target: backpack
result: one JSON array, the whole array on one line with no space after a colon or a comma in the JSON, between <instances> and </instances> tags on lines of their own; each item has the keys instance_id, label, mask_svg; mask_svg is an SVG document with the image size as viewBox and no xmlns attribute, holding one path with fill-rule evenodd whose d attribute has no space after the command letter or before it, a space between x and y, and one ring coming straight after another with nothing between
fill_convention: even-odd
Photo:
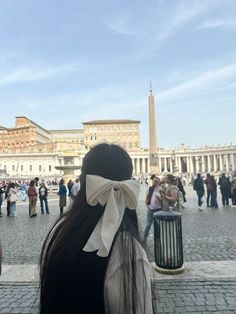
<instances>
[{"instance_id":1,"label":"backpack","mask_svg":"<svg viewBox=\"0 0 236 314\"><path fill-rule=\"evenodd\" d=\"M203 184L203 180L200 178L198 178L194 180L194 190L203 190L204 188Z\"/></svg>"},{"instance_id":2,"label":"backpack","mask_svg":"<svg viewBox=\"0 0 236 314\"><path fill-rule=\"evenodd\" d=\"M220 185L221 189L226 190L229 188L229 182L227 178L222 178L221 181Z\"/></svg>"}]
</instances>

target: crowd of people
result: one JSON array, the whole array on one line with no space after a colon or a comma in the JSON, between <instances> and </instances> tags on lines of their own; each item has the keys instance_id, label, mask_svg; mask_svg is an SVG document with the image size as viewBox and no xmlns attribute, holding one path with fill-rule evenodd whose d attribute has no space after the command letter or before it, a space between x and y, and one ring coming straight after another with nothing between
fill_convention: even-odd
<instances>
[{"instance_id":1,"label":"crowd of people","mask_svg":"<svg viewBox=\"0 0 236 314\"><path fill-rule=\"evenodd\" d=\"M196 191L198 199L198 210L202 210L203 201L203 197L206 191L206 207L217 208L219 207L217 199L217 185L219 187L221 194L222 203L223 207L230 207L230 198L232 202L231 206L236 208L236 171L232 175L231 180L224 172L219 176L218 184L214 176L208 173L204 179L201 174L197 174L197 176L193 183L193 189Z\"/></svg>"},{"instance_id":2,"label":"crowd of people","mask_svg":"<svg viewBox=\"0 0 236 314\"><path fill-rule=\"evenodd\" d=\"M79 182L79 178L77 178L74 183L71 179L66 187L64 179L58 180L54 180L50 181L40 180L37 176L33 179L28 181L23 181L21 180L13 182L14 181L0 181L0 217L2 217L2 206L4 199L6 202L6 209L8 217L16 217L16 206L19 196L22 202L29 201L29 215L32 219L37 216L37 207L36 209L37 202L39 199L41 214L50 214L48 202L49 190L49 185L57 186L57 194L59 197L59 201L60 215L62 215L64 208L67 204L67 196L69 196L69 203L71 207L72 202L79 190L80 185Z\"/></svg>"}]
</instances>

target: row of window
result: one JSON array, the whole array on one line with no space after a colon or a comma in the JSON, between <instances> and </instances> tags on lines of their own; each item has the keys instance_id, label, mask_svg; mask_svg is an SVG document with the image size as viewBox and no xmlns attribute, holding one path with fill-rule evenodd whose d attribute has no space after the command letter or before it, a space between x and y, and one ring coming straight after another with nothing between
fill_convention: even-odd
<instances>
[{"instance_id":1,"label":"row of window","mask_svg":"<svg viewBox=\"0 0 236 314\"><path fill-rule=\"evenodd\" d=\"M138 126L132 126L128 125L116 126L112 125L114 126L106 126L104 127L102 126L98 128L89 127L91 128L85 128L86 131L93 132L110 131L118 132L116 131L120 130L124 130L126 131L128 130L132 131L134 130L138 130Z\"/></svg>"},{"instance_id":2,"label":"row of window","mask_svg":"<svg viewBox=\"0 0 236 314\"><path fill-rule=\"evenodd\" d=\"M33 171L33 165L25 166L24 168L24 165L16 166L17 165L12 165L12 171L25 171L27 167L28 167L29 172L30 171ZM38 171L41 172L43 170L42 165L38 165ZM52 170L52 165L48 165L48 171L51 172ZM4 165L4 169L6 172L7 168L7 165ZM45 168L44 169L45 171Z\"/></svg>"}]
</instances>

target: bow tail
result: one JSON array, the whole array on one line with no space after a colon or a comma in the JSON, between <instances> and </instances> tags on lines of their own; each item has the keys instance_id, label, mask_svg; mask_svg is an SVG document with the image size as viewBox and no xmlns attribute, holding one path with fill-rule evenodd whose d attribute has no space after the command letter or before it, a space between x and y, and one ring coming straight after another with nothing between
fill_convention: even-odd
<instances>
[{"instance_id":1,"label":"bow tail","mask_svg":"<svg viewBox=\"0 0 236 314\"><path fill-rule=\"evenodd\" d=\"M120 191L116 191L112 190L108 199L105 211L104 212L102 225L101 232L101 236L103 244L106 250L108 255L113 242L115 236L120 226L121 222L123 218L125 206L123 196Z\"/></svg>"}]
</instances>

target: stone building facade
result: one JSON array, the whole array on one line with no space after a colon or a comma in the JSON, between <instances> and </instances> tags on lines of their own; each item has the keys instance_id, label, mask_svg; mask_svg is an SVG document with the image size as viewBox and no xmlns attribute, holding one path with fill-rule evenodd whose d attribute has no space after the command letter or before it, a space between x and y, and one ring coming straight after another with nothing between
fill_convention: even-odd
<instances>
[{"instance_id":1,"label":"stone building facade","mask_svg":"<svg viewBox=\"0 0 236 314\"><path fill-rule=\"evenodd\" d=\"M140 150L140 121L130 120L95 120L83 123L84 133L84 142L86 147L91 147L99 143L104 142L108 142L117 144L121 146L129 152L138 151Z\"/></svg>"},{"instance_id":2,"label":"stone building facade","mask_svg":"<svg viewBox=\"0 0 236 314\"><path fill-rule=\"evenodd\" d=\"M145 177L151 174L149 149L141 148L140 141L140 121L132 120L96 120L83 123L83 129L71 130L46 130L31 120L26 117L16 117L16 128L10 128L0 127L0 176L19 177L54 177L61 176L62 172L54 168L57 166L63 166L66 159L62 156L70 155L71 163L76 166L81 166L85 155L91 147L101 142L112 142L123 146L128 152L132 160L135 176L140 176ZM159 168L159 173L169 172L187 174L212 172L210 173L226 172L230 172L236 169L236 145L223 146L192 148L183 145L175 149L169 151L158 147L156 152Z\"/></svg>"}]
</instances>

